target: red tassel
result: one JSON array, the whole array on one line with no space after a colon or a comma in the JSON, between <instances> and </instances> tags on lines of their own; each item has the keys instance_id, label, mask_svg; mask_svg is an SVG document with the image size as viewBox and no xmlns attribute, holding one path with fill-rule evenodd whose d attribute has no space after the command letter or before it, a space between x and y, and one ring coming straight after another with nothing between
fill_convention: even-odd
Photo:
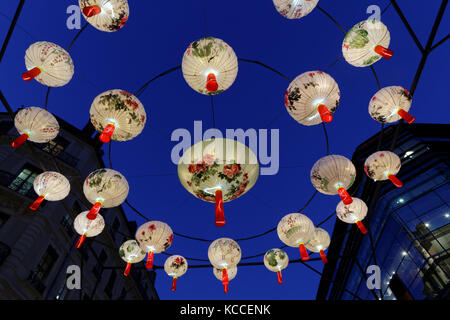
<instances>
[{"instance_id":1,"label":"red tassel","mask_svg":"<svg viewBox=\"0 0 450 320\"><path fill-rule=\"evenodd\" d=\"M128 276L130 272L132 264L129 262L128 262L125 269L123 274L125 275L123 276Z\"/></svg>"},{"instance_id":2,"label":"red tassel","mask_svg":"<svg viewBox=\"0 0 450 320\"><path fill-rule=\"evenodd\" d=\"M83 10L83 14L87 17L91 17L97 15L101 12L101 8L97 5L93 5L95 6L86 6Z\"/></svg>"},{"instance_id":3,"label":"red tassel","mask_svg":"<svg viewBox=\"0 0 450 320\"><path fill-rule=\"evenodd\" d=\"M11 145L13 146L11 147L17 148L21 146L29 137L29 135L28 133L24 133L14 140Z\"/></svg>"},{"instance_id":4,"label":"red tassel","mask_svg":"<svg viewBox=\"0 0 450 320\"><path fill-rule=\"evenodd\" d=\"M22 77L24 81L30 81L39 75L42 71L39 67L35 67L31 69L24 73L23 73Z\"/></svg>"},{"instance_id":5,"label":"red tassel","mask_svg":"<svg viewBox=\"0 0 450 320\"><path fill-rule=\"evenodd\" d=\"M86 234L82 234L84 235L81 235L76 245L77 250L79 248L80 248L86 238Z\"/></svg>"},{"instance_id":6,"label":"red tassel","mask_svg":"<svg viewBox=\"0 0 450 320\"><path fill-rule=\"evenodd\" d=\"M227 283L225 284L224 285L224 293L228 293L228 283Z\"/></svg>"},{"instance_id":7,"label":"red tassel","mask_svg":"<svg viewBox=\"0 0 450 320\"><path fill-rule=\"evenodd\" d=\"M281 271L277 271L277 279L279 284L282 284L283 283L282 278Z\"/></svg>"},{"instance_id":8,"label":"red tassel","mask_svg":"<svg viewBox=\"0 0 450 320\"><path fill-rule=\"evenodd\" d=\"M222 271L222 282L224 286L224 292L227 293L228 293L228 288L229 280L227 270L227 268L223 268Z\"/></svg>"},{"instance_id":9,"label":"red tassel","mask_svg":"<svg viewBox=\"0 0 450 320\"><path fill-rule=\"evenodd\" d=\"M215 195L215 225L218 227L223 227L225 224L224 210L223 205L222 190L216 190Z\"/></svg>"},{"instance_id":10,"label":"red tassel","mask_svg":"<svg viewBox=\"0 0 450 320\"><path fill-rule=\"evenodd\" d=\"M214 92L218 90L218 86L215 74L213 73L209 73L207 77L206 89L210 92Z\"/></svg>"},{"instance_id":11,"label":"red tassel","mask_svg":"<svg viewBox=\"0 0 450 320\"><path fill-rule=\"evenodd\" d=\"M413 123L416 119L410 114L404 110L403 109L399 109L397 112L403 120L404 120L409 124Z\"/></svg>"},{"instance_id":12,"label":"red tassel","mask_svg":"<svg viewBox=\"0 0 450 320\"><path fill-rule=\"evenodd\" d=\"M178 278L174 277L172 283L171 291L176 291L177 283L177 279Z\"/></svg>"},{"instance_id":13,"label":"red tassel","mask_svg":"<svg viewBox=\"0 0 450 320\"><path fill-rule=\"evenodd\" d=\"M389 180L391 180L394 185L399 188L403 186L403 184L395 175L391 174L388 176Z\"/></svg>"},{"instance_id":14,"label":"red tassel","mask_svg":"<svg viewBox=\"0 0 450 320\"><path fill-rule=\"evenodd\" d=\"M364 226L362 222L358 220L357 222L356 220L356 223L362 234L366 234L367 233L367 229Z\"/></svg>"},{"instance_id":15,"label":"red tassel","mask_svg":"<svg viewBox=\"0 0 450 320\"><path fill-rule=\"evenodd\" d=\"M45 198L45 196L44 195L40 195L33 203L33 204L28 208L34 211L38 209L38 208L41 204Z\"/></svg>"},{"instance_id":16,"label":"red tassel","mask_svg":"<svg viewBox=\"0 0 450 320\"><path fill-rule=\"evenodd\" d=\"M102 203L101 201L97 201L90 210L88 214L87 213L87 218L91 220L95 220L100 209L102 205Z\"/></svg>"},{"instance_id":17,"label":"red tassel","mask_svg":"<svg viewBox=\"0 0 450 320\"><path fill-rule=\"evenodd\" d=\"M393 55L393 50L389 49L379 45L377 45L374 49L375 52L381 56L386 59L390 59Z\"/></svg>"},{"instance_id":18,"label":"red tassel","mask_svg":"<svg viewBox=\"0 0 450 320\"><path fill-rule=\"evenodd\" d=\"M339 187L338 190L338 192L343 203L347 205L351 204L353 201L351 197L347 191L344 187Z\"/></svg>"},{"instance_id":19,"label":"red tassel","mask_svg":"<svg viewBox=\"0 0 450 320\"><path fill-rule=\"evenodd\" d=\"M324 264L328 262L327 259L327 258L323 250L320 250L320 253L321 259Z\"/></svg>"},{"instance_id":20,"label":"red tassel","mask_svg":"<svg viewBox=\"0 0 450 320\"><path fill-rule=\"evenodd\" d=\"M103 143L107 143L110 141L111 137L114 132L115 128L115 126L113 123L109 123L104 129L99 137L99 138Z\"/></svg>"},{"instance_id":21,"label":"red tassel","mask_svg":"<svg viewBox=\"0 0 450 320\"><path fill-rule=\"evenodd\" d=\"M300 243L299 246L301 257L303 261L309 260L309 256L307 251L306 248L303 243Z\"/></svg>"},{"instance_id":22,"label":"red tassel","mask_svg":"<svg viewBox=\"0 0 450 320\"><path fill-rule=\"evenodd\" d=\"M152 269L153 267L153 255L154 255L152 251L149 251L147 256L146 265L146 269Z\"/></svg>"},{"instance_id":23,"label":"red tassel","mask_svg":"<svg viewBox=\"0 0 450 320\"><path fill-rule=\"evenodd\" d=\"M330 122L333 120L333 115L327 107L323 104L319 104L318 109L318 111L323 122L329 123Z\"/></svg>"}]
</instances>

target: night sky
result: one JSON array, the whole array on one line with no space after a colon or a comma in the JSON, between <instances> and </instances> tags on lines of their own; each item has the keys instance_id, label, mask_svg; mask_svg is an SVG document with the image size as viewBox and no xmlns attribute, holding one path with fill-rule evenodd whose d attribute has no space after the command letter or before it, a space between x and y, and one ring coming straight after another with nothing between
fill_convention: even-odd
<instances>
[{"instance_id":1,"label":"night sky","mask_svg":"<svg viewBox=\"0 0 450 320\"><path fill-rule=\"evenodd\" d=\"M226 226L222 228L214 227L214 205L195 198L184 189L178 179L176 165L171 162L171 151L177 142L170 141L171 132L180 127L193 132L194 120L203 121L203 131L212 127L210 98L194 91L184 82L181 69L153 82L140 97L149 118L142 134L128 142L114 142L112 146L112 166L126 176L130 186L129 201L150 219L166 222L177 232L208 239L224 237L241 238L263 232L276 226L282 217L303 207L315 190L310 182L309 173L314 162L327 153L322 126L305 127L293 120L285 110L283 100L289 81L257 65L240 62L237 79L230 89L214 98L216 128L221 129L280 129L280 167L277 175L261 176L254 187L244 196L225 204ZM183 54L189 43L206 35L221 38L233 47L238 57L260 61L280 71L292 79L306 71L327 69L341 54L341 44L344 36L340 29L316 8L311 14L299 20L289 20L278 14L271 0L150 1L130 0L130 18L122 30L112 33L101 32L91 26L84 31L70 52L75 64L75 74L69 85L51 90L48 110L81 129L88 122L91 103L98 94L110 89L122 89L133 93L149 79L170 68L180 65ZM157 271L156 288L161 299L314 299L320 278L317 274L298 263L289 265L283 272L284 284L278 285L276 275L262 266L240 267L236 278L230 282L230 293L225 295L221 284L214 276L211 268L191 269L179 279L177 292L170 292L171 280L162 269ZM78 31L66 28L67 7L79 1L38 0L26 2L10 44L0 67L0 87L14 110L22 106L44 106L46 88L37 82L24 82L20 75L25 71L24 52L35 41L51 41L66 48ZM380 125L369 117L368 110L369 99L379 90L370 68L355 68L342 59L326 71L338 82L341 92L341 101L333 122L327 126L331 152L350 158L358 145L379 131ZM449 123L448 86L450 42L446 42L430 55L413 100L411 111L419 123ZM374 64L382 86L400 85L409 89L420 59L420 53L394 9L390 7L380 20L389 27L394 58ZM357 23L368 18L367 7L374 4L383 9L389 4L388 0L353 0L343 1L321 0L318 4L326 10L347 30ZM424 47L441 1L398 0L399 4ZM304 212L317 225L335 210L340 197L318 194ZM208 243L176 237L168 253L207 260ZM283 245L276 235L276 231L262 237L239 243L244 256L252 256ZM2 0L0 11L0 39L5 37L18 2L14 0ZM435 41L442 39L450 30L449 10L446 11ZM144 220L124 205L128 218L142 224ZM300 255L297 248L286 248L290 259L298 259ZM155 264L163 265L167 255L155 255ZM335 221L333 217L323 227L331 233ZM317 261L309 264L321 271L323 262ZM263 262L261 257L241 262ZM190 265L206 263L187 260Z\"/></svg>"}]
</instances>

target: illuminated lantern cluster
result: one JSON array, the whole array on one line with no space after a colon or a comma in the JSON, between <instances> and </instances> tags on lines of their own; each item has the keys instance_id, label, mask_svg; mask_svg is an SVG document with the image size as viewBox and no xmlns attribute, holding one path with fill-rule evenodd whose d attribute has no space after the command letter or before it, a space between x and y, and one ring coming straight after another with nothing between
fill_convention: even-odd
<instances>
[{"instance_id":1,"label":"illuminated lantern cluster","mask_svg":"<svg viewBox=\"0 0 450 320\"><path fill-rule=\"evenodd\" d=\"M126 267L124 271L124 276L128 276L130 272L132 264L140 262L145 258L146 254L146 252L142 250L136 240L129 240L125 242L124 242L119 249L119 254L122 259L127 263Z\"/></svg>"},{"instance_id":2,"label":"illuminated lantern cluster","mask_svg":"<svg viewBox=\"0 0 450 320\"><path fill-rule=\"evenodd\" d=\"M88 218L93 220L97 215L101 207L110 208L118 206L124 202L128 196L129 188L128 182L122 174L115 170L103 168L104 169L99 169L89 174L83 185L83 192L88 201L94 205L89 211Z\"/></svg>"},{"instance_id":3,"label":"illuminated lantern cluster","mask_svg":"<svg viewBox=\"0 0 450 320\"><path fill-rule=\"evenodd\" d=\"M274 5L276 9L280 14L286 18L291 19L298 19L303 17L309 14L317 5L319 0L273 0Z\"/></svg>"},{"instance_id":4,"label":"illuminated lantern cluster","mask_svg":"<svg viewBox=\"0 0 450 320\"><path fill-rule=\"evenodd\" d=\"M358 67L368 67L382 58L388 59L393 56L393 51L388 49L390 42L390 34L386 26L380 21L372 19L369 19L356 24L346 35L343 41L342 48L342 52L345 59L351 65Z\"/></svg>"},{"instance_id":5,"label":"illuminated lantern cluster","mask_svg":"<svg viewBox=\"0 0 450 320\"><path fill-rule=\"evenodd\" d=\"M92 26L101 31L108 32L113 32L122 28L127 21L130 13L128 2L127 0L79 0L79 5L84 17Z\"/></svg>"},{"instance_id":6,"label":"illuminated lantern cluster","mask_svg":"<svg viewBox=\"0 0 450 320\"><path fill-rule=\"evenodd\" d=\"M337 206L336 211L337 217L342 221L346 223L352 224L356 223L358 227L363 234L367 233L366 229L361 221L366 217L368 209L364 201L358 198L353 198L353 202L350 204L346 204L341 201Z\"/></svg>"},{"instance_id":7,"label":"illuminated lantern cluster","mask_svg":"<svg viewBox=\"0 0 450 320\"><path fill-rule=\"evenodd\" d=\"M147 118L145 110L141 102L134 95L122 90L117 89L107 91L97 96L92 103L90 111L90 116L91 122L97 131L101 132L100 140L105 143L109 142L111 139L117 141L126 141L132 139L141 133L145 125Z\"/></svg>"},{"instance_id":8,"label":"illuminated lantern cluster","mask_svg":"<svg viewBox=\"0 0 450 320\"><path fill-rule=\"evenodd\" d=\"M222 92L228 89L234 83L238 70L238 61L235 53L231 47L221 39L210 37L206 37L191 43L184 54L182 62L182 70L184 78L191 88L200 93L207 95L214 95Z\"/></svg>"},{"instance_id":9,"label":"illuminated lantern cluster","mask_svg":"<svg viewBox=\"0 0 450 320\"><path fill-rule=\"evenodd\" d=\"M173 241L173 232L171 228L165 223L158 221L149 221L139 227L136 233L135 237L141 248L143 251L147 252L146 269L153 269L153 257L155 253L159 253L163 252L168 249L171 245Z\"/></svg>"},{"instance_id":10,"label":"illuminated lantern cluster","mask_svg":"<svg viewBox=\"0 0 450 320\"><path fill-rule=\"evenodd\" d=\"M211 243L208 250L208 257L213 267L221 271L221 277L218 277L215 270L216 278L221 279L224 286L224 292L227 293L230 276L228 273L228 268L236 267L239 262L241 258L241 250L238 244L234 240L227 238L220 238Z\"/></svg>"},{"instance_id":11,"label":"illuminated lantern cluster","mask_svg":"<svg viewBox=\"0 0 450 320\"><path fill-rule=\"evenodd\" d=\"M339 104L340 98L340 91L338 86L334 79L329 75L321 71L308 71L295 78L290 84L285 94L285 105L290 115L298 122L306 126L316 125L322 122L331 122L333 118L333 114L336 110Z\"/></svg>"},{"instance_id":12,"label":"illuminated lantern cluster","mask_svg":"<svg viewBox=\"0 0 450 320\"><path fill-rule=\"evenodd\" d=\"M313 236L310 241L306 246L307 249L313 252L319 252L321 259L323 263L327 263L327 259L325 254L324 251L329 247L331 240L329 235L328 232L321 228L315 228Z\"/></svg>"},{"instance_id":13,"label":"illuminated lantern cluster","mask_svg":"<svg viewBox=\"0 0 450 320\"><path fill-rule=\"evenodd\" d=\"M402 187L403 183L395 176L400 170L401 166L401 161L399 157L394 153L389 151L379 151L374 153L366 159L364 166L364 170L368 176L372 179L376 181L381 181L389 179L397 187Z\"/></svg>"},{"instance_id":14,"label":"illuminated lantern cluster","mask_svg":"<svg viewBox=\"0 0 450 320\"><path fill-rule=\"evenodd\" d=\"M25 61L26 67L28 71L22 75L23 80L28 81L35 79L42 84L51 87L58 87L66 85L72 78L74 73L74 64L68 52L61 47L53 43L43 41L34 43L26 50Z\"/></svg>"},{"instance_id":15,"label":"illuminated lantern cluster","mask_svg":"<svg viewBox=\"0 0 450 320\"><path fill-rule=\"evenodd\" d=\"M383 88L376 93L372 98L369 105L369 115L375 120L382 123L391 123L400 120L401 118L410 124L415 121L414 117L408 113L412 102L412 95L404 88L400 86L392 86Z\"/></svg>"},{"instance_id":16,"label":"illuminated lantern cluster","mask_svg":"<svg viewBox=\"0 0 450 320\"><path fill-rule=\"evenodd\" d=\"M318 160L314 165L310 173L311 181L315 188L320 192L324 194L331 195L339 194L342 200L345 204L349 204L353 201L347 190L353 185L356 175L356 170L352 162L348 159L340 155L329 155Z\"/></svg>"},{"instance_id":17,"label":"illuminated lantern cluster","mask_svg":"<svg viewBox=\"0 0 450 320\"><path fill-rule=\"evenodd\" d=\"M259 165L256 155L245 145L235 140L229 139L216 138L202 141L192 146L184 153L179 162L178 167L178 174L181 184L193 195L202 200L215 203L215 226L225 226L225 218L223 208L223 202L227 202L235 199L241 196L252 188L259 176Z\"/></svg>"},{"instance_id":18,"label":"illuminated lantern cluster","mask_svg":"<svg viewBox=\"0 0 450 320\"><path fill-rule=\"evenodd\" d=\"M171 277L173 277L171 290L175 292L177 285L177 278L180 277L185 274L188 268L188 264L186 259L183 257L179 255L172 255L165 261L164 268L165 272Z\"/></svg>"},{"instance_id":19,"label":"illuminated lantern cluster","mask_svg":"<svg viewBox=\"0 0 450 320\"><path fill-rule=\"evenodd\" d=\"M40 206L44 199L48 201L59 201L67 197L70 191L70 184L67 178L61 174L57 172L50 171L46 171L38 175L35 179L33 185L35 191L39 196L29 208L34 211Z\"/></svg>"},{"instance_id":20,"label":"illuminated lantern cluster","mask_svg":"<svg viewBox=\"0 0 450 320\"><path fill-rule=\"evenodd\" d=\"M285 251L284 251L280 249L269 249L264 256L264 264L267 269L273 272L277 272L277 279L279 284L282 284L282 278L281 271L287 267L289 262L289 260L288 256Z\"/></svg>"},{"instance_id":21,"label":"illuminated lantern cluster","mask_svg":"<svg viewBox=\"0 0 450 320\"><path fill-rule=\"evenodd\" d=\"M305 246L313 237L315 228L313 222L306 216L302 214L298 213L292 213L283 217L280 221L277 227L277 233L280 240L288 246L293 247L298 247L300 251L301 257L303 261L309 260L309 256L307 250Z\"/></svg>"},{"instance_id":22,"label":"illuminated lantern cluster","mask_svg":"<svg viewBox=\"0 0 450 320\"><path fill-rule=\"evenodd\" d=\"M88 217L89 211L84 211L77 215L74 221L74 228L80 236L75 248L80 248L86 237L94 237L100 234L103 230L105 226L105 222L103 217L99 214L96 215L95 219L89 219Z\"/></svg>"}]
</instances>

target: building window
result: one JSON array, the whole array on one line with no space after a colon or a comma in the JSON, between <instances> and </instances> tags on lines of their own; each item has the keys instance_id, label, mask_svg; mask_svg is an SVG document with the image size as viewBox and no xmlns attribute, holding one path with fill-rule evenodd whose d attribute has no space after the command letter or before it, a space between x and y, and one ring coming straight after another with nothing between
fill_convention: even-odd
<instances>
[{"instance_id":1,"label":"building window","mask_svg":"<svg viewBox=\"0 0 450 320\"><path fill-rule=\"evenodd\" d=\"M9 188L23 195L27 195L27 194L33 187L33 183L37 175L38 175L43 171L31 165L26 164L21 171L8 187Z\"/></svg>"},{"instance_id":2,"label":"building window","mask_svg":"<svg viewBox=\"0 0 450 320\"><path fill-rule=\"evenodd\" d=\"M59 155L69 144L69 143L70 142L59 135L57 137L43 146L42 150L46 152L55 156Z\"/></svg>"},{"instance_id":3,"label":"building window","mask_svg":"<svg viewBox=\"0 0 450 320\"><path fill-rule=\"evenodd\" d=\"M116 275L116 271L112 271L107 284L105 287L105 292L107 296L111 299L112 297L112 291L114 287L114 283L116 279L117 273Z\"/></svg>"},{"instance_id":4,"label":"building window","mask_svg":"<svg viewBox=\"0 0 450 320\"><path fill-rule=\"evenodd\" d=\"M41 259L35 270L31 271L28 279L32 285L36 288L36 290L42 294L45 290L46 286L42 283L47 277L51 271L53 266L58 259L58 255L55 249L51 246L49 246L44 254Z\"/></svg>"}]
</instances>

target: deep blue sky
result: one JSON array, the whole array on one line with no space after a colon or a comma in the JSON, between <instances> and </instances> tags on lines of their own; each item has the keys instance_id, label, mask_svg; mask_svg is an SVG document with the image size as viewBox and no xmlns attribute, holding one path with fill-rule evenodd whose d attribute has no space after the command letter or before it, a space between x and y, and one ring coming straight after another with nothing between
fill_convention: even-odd
<instances>
[{"instance_id":1,"label":"deep blue sky","mask_svg":"<svg viewBox=\"0 0 450 320\"><path fill-rule=\"evenodd\" d=\"M305 127L297 123L285 111L275 121L271 122L284 108L283 97L290 82L259 66L241 62L236 82L230 89L215 97L216 127L222 130L229 128L280 129L280 170L276 176L262 176L249 193L225 205L227 225L220 229L213 225L214 206L193 197L179 183L175 166L170 159L171 148L177 143L170 141L171 132L179 127L193 131L194 120L202 120L205 131L212 126L210 99L193 91L185 82L179 70L153 83L141 97L149 118L143 133L132 141L113 144L113 166L127 177L130 185L129 201L150 218L167 222L176 232L212 239L221 237L240 238L259 233L275 226L284 214L299 211L314 191L309 178L310 169L316 160L326 154L322 126ZM150 1L130 0L131 15L125 27L116 33L102 33L89 25L70 51L75 64L75 76L67 86L52 90L49 102L51 112L80 128L89 121L89 108L95 96L104 91L118 88L134 92L149 79L167 69L181 64L182 55L189 43L205 35L205 10L208 35L220 38L233 47L238 57L262 61L292 78L304 72L328 67L341 54L342 32L318 9L300 20L287 20L277 13L271 0ZM162 270L158 271L156 286L161 299L314 299L320 277L300 264L292 264L283 272L284 285L277 285L275 273L270 272L263 266L239 268L237 277L231 281L229 295L223 294L221 283L214 277L211 269L192 269L180 278L177 293L170 292L170 279ZM0 69L0 86L14 110L22 106L43 106L47 89L35 81L26 84L21 78L24 69L24 52L32 42L46 40L67 47L78 31L66 29L66 7L79 1L27 0ZM333 123L327 126L332 153L351 157L356 147L379 130L380 126L367 114L369 100L378 89L370 68L354 68L342 59L327 72L334 77L340 87L342 98ZM448 85L450 41L431 54L414 97L411 112L420 123L448 123ZM381 18L391 32L391 48L396 52L391 60L374 64L382 86L400 85L409 88L420 59L420 53L392 6ZM321 0L318 4L333 15L346 30L367 17L366 10L369 5L378 4L382 9L388 4L387 0ZM398 0L399 4L424 47L441 1ZM334 211L339 197L319 194L304 213L317 224ZM185 256L206 259L209 244L176 237L168 252ZM283 245L274 232L263 237L240 243L244 256L251 256ZM18 3L14 0L2 0L0 11L0 40L5 36ZM450 30L449 10L447 10L435 41L444 37ZM129 219L136 220L139 226L144 221L125 206ZM299 259L298 248L286 248L289 258ZM155 263L162 266L167 256L155 255ZM334 217L323 226L331 233L335 221ZM322 262L309 262L314 268L322 269ZM263 261L259 258L245 261Z\"/></svg>"}]
</instances>

